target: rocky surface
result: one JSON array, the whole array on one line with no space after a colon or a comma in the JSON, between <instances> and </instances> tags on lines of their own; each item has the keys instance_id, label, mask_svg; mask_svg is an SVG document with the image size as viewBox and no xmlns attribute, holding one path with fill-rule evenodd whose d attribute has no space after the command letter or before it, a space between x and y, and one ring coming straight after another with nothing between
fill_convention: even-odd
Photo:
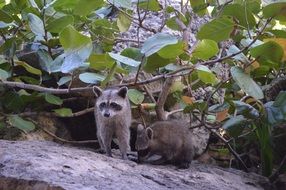
<instances>
[{"instance_id":1,"label":"rocky surface","mask_svg":"<svg viewBox=\"0 0 286 190\"><path fill-rule=\"evenodd\" d=\"M186 170L180 170L173 166L165 166L139 165L135 162L122 160L115 154L114 158L110 158L104 155L98 154L90 150L83 150L78 148L65 146L46 141L8 141L0 140L0 190L7 190L28 189L43 190L47 189L51 190L66 189L70 190L117 189L138 189L150 189L154 190L161 189L218 190L242 189L253 190L263 189L267 183L266 179L254 174L250 174L231 169L224 169L208 165L192 163L190 168Z\"/></svg>"}]
</instances>

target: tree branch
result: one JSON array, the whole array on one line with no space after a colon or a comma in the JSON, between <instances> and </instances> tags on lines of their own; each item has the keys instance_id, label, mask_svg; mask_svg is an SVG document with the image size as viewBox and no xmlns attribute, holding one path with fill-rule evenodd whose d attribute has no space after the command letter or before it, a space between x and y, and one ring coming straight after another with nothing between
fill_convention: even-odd
<instances>
[{"instance_id":1,"label":"tree branch","mask_svg":"<svg viewBox=\"0 0 286 190\"><path fill-rule=\"evenodd\" d=\"M155 108L158 120L167 120L167 114L164 109L164 106L169 93L171 87L174 81L174 78L168 78L164 83L162 90L157 101L156 107Z\"/></svg>"}]
</instances>

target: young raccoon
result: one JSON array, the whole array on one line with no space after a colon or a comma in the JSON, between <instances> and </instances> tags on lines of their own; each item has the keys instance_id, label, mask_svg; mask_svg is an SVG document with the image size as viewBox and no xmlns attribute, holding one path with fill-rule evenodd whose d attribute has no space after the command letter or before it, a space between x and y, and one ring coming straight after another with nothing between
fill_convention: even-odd
<instances>
[{"instance_id":1,"label":"young raccoon","mask_svg":"<svg viewBox=\"0 0 286 190\"><path fill-rule=\"evenodd\" d=\"M149 163L154 164L160 164L169 163L177 165L181 168L188 168L194 156L194 152L193 141L191 133L185 124L184 124L179 121L174 120L170 121L158 121L153 124L145 129L143 125L139 124L137 129L137 133L136 148L138 152L138 162L147 161L148 163L148 158L154 155L158 155L162 158L153 161L149 161Z\"/></svg>"},{"instance_id":2,"label":"young raccoon","mask_svg":"<svg viewBox=\"0 0 286 190\"><path fill-rule=\"evenodd\" d=\"M129 128L131 124L131 110L129 100L127 96L128 87L114 88L109 88L102 90L97 87L93 88L95 94L97 97L95 104L95 118L97 126L97 135L98 139L101 149L105 150L106 154L111 157L111 142L114 135L118 139L118 143L121 154L123 159L127 159L127 152L130 148L129 145L130 133Z\"/></svg>"}]
</instances>

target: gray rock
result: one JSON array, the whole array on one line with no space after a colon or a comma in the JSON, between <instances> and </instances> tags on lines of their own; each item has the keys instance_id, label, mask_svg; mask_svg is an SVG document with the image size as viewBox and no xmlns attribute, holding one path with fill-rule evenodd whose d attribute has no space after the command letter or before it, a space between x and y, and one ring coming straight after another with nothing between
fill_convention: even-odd
<instances>
[{"instance_id":1,"label":"gray rock","mask_svg":"<svg viewBox=\"0 0 286 190\"><path fill-rule=\"evenodd\" d=\"M216 190L217 189L221 190L240 189L254 190L263 189L262 184L267 184L267 180L263 177L257 175L231 169L224 169L208 165L202 165L193 163L189 169L185 170L180 170L173 166L163 166L139 165L135 162L118 159L120 156L119 151L115 151L115 158L110 158L104 155L98 154L90 150L85 150L77 148L60 145L53 142L43 141L8 141L0 140L0 190L31 189L49 189L56 190L60 189L77 190L110 189L122 189L126 190L130 189L134 190L149 189L155 190L162 189Z\"/></svg>"}]
</instances>

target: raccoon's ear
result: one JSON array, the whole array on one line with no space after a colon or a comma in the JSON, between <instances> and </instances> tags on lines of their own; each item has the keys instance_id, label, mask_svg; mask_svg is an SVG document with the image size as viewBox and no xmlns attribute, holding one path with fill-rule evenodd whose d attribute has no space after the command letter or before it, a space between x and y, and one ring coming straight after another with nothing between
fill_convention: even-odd
<instances>
[{"instance_id":1,"label":"raccoon's ear","mask_svg":"<svg viewBox=\"0 0 286 190\"><path fill-rule=\"evenodd\" d=\"M148 138L151 139L153 138L153 131L149 126L146 130Z\"/></svg>"},{"instance_id":2,"label":"raccoon's ear","mask_svg":"<svg viewBox=\"0 0 286 190\"><path fill-rule=\"evenodd\" d=\"M143 131L145 127L141 124L138 124L137 129L137 131Z\"/></svg>"},{"instance_id":3,"label":"raccoon's ear","mask_svg":"<svg viewBox=\"0 0 286 190\"><path fill-rule=\"evenodd\" d=\"M101 95L102 93L102 89L96 86L93 86L93 91L96 97L102 96Z\"/></svg>"},{"instance_id":4,"label":"raccoon's ear","mask_svg":"<svg viewBox=\"0 0 286 190\"><path fill-rule=\"evenodd\" d=\"M121 87L118 91L118 95L123 98L125 98L127 94L128 88L124 86L125 87Z\"/></svg>"}]
</instances>

